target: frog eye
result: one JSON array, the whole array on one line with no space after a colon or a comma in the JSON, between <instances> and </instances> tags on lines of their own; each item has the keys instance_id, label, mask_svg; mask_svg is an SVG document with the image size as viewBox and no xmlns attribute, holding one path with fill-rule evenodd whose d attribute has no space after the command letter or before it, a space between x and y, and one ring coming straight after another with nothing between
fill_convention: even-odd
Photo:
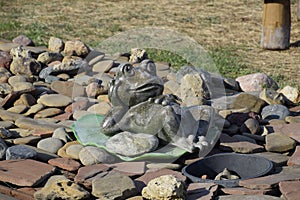
<instances>
[{"instance_id":1,"label":"frog eye","mask_svg":"<svg viewBox=\"0 0 300 200\"><path fill-rule=\"evenodd\" d=\"M153 61L149 60L144 60L143 62L142 60L141 66L148 72L153 75L156 75L156 67Z\"/></svg>"},{"instance_id":2,"label":"frog eye","mask_svg":"<svg viewBox=\"0 0 300 200\"><path fill-rule=\"evenodd\" d=\"M121 70L123 75L128 76L133 76L135 73L133 66L130 64L126 64L122 66Z\"/></svg>"}]
</instances>

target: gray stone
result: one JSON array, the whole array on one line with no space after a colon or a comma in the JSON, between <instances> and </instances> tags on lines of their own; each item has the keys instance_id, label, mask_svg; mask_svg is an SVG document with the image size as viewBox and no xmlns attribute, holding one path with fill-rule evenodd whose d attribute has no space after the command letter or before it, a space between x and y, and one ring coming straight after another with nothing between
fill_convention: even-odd
<instances>
[{"instance_id":1,"label":"gray stone","mask_svg":"<svg viewBox=\"0 0 300 200\"><path fill-rule=\"evenodd\" d=\"M289 156L279 153L269 152L262 152L260 153L254 154L262 157L263 157L273 162L273 163L275 167L278 166L282 166L286 165L289 158Z\"/></svg>"},{"instance_id":2,"label":"gray stone","mask_svg":"<svg viewBox=\"0 0 300 200\"><path fill-rule=\"evenodd\" d=\"M268 134L266 137L266 145L265 147L267 151L274 152L286 152L293 149L295 147L296 143L296 141L285 135L280 133L271 133L273 134Z\"/></svg>"},{"instance_id":3,"label":"gray stone","mask_svg":"<svg viewBox=\"0 0 300 200\"><path fill-rule=\"evenodd\" d=\"M9 84L5 83L0 83L0 94L3 95L7 95L11 93L12 92L12 88Z\"/></svg>"},{"instance_id":4,"label":"gray stone","mask_svg":"<svg viewBox=\"0 0 300 200\"><path fill-rule=\"evenodd\" d=\"M23 159L35 159L37 155L37 152L32 149L27 147L28 146L20 145L16 145L9 147L6 151L6 160Z\"/></svg>"},{"instance_id":5,"label":"gray stone","mask_svg":"<svg viewBox=\"0 0 300 200\"><path fill-rule=\"evenodd\" d=\"M46 77L45 80L46 83L50 83L61 80L59 77L50 75Z\"/></svg>"},{"instance_id":6,"label":"gray stone","mask_svg":"<svg viewBox=\"0 0 300 200\"><path fill-rule=\"evenodd\" d=\"M54 37L50 37L48 44L48 47L49 51L54 52L59 52L63 51L64 47L64 42L59 38Z\"/></svg>"},{"instance_id":7,"label":"gray stone","mask_svg":"<svg viewBox=\"0 0 300 200\"><path fill-rule=\"evenodd\" d=\"M92 181L92 194L100 199L106 200L117 199L126 199L133 196L137 194L137 190L133 181L129 177L116 173L111 173L101 178L97 178Z\"/></svg>"},{"instance_id":8,"label":"gray stone","mask_svg":"<svg viewBox=\"0 0 300 200\"><path fill-rule=\"evenodd\" d=\"M44 131L49 132L53 131L58 128L62 127L61 125L51 122L43 121L45 120L36 120L26 117L20 117L16 119L15 124L20 128L32 130L39 131ZM19 116L14 116L17 117Z\"/></svg>"},{"instance_id":9,"label":"gray stone","mask_svg":"<svg viewBox=\"0 0 300 200\"><path fill-rule=\"evenodd\" d=\"M143 198L148 199L173 199L184 200L186 195L186 188L184 182L183 182L172 175L164 175L157 178L151 180L145 188L143 188L142 193Z\"/></svg>"},{"instance_id":10,"label":"gray stone","mask_svg":"<svg viewBox=\"0 0 300 200\"><path fill-rule=\"evenodd\" d=\"M290 113L289 109L285 106L281 105L268 105L262 109L261 114L262 118L268 120L275 119L279 119L284 120Z\"/></svg>"},{"instance_id":11,"label":"gray stone","mask_svg":"<svg viewBox=\"0 0 300 200\"><path fill-rule=\"evenodd\" d=\"M79 154L83 147L83 145L79 144L73 144L75 145L71 145L66 148L66 154L72 158L78 160L80 159Z\"/></svg>"},{"instance_id":12,"label":"gray stone","mask_svg":"<svg viewBox=\"0 0 300 200\"><path fill-rule=\"evenodd\" d=\"M2 67L0 67L0 83L7 83L9 79L12 75L6 68ZM0 63L1 61L1 57L0 58ZM1 66L1 62L0 64ZM1 56L1 53L0 55Z\"/></svg>"},{"instance_id":13,"label":"gray stone","mask_svg":"<svg viewBox=\"0 0 300 200\"><path fill-rule=\"evenodd\" d=\"M55 129L53 133L52 137L57 138L61 140L66 143L72 140L72 139L66 130L66 128L62 127Z\"/></svg>"},{"instance_id":14,"label":"gray stone","mask_svg":"<svg viewBox=\"0 0 300 200\"><path fill-rule=\"evenodd\" d=\"M154 135L146 134L141 133L135 134L128 132L121 132L111 137L107 140L106 145L107 149L118 154L130 157L132 156L136 156L149 152L154 151L158 146L159 141L158 140Z\"/></svg>"},{"instance_id":15,"label":"gray stone","mask_svg":"<svg viewBox=\"0 0 300 200\"><path fill-rule=\"evenodd\" d=\"M62 141L63 140L59 140L61 139L50 137L52 138L46 138L39 141L37 145L37 148L47 151L51 153L55 153L64 145Z\"/></svg>"},{"instance_id":16,"label":"gray stone","mask_svg":"<svg viewBox=\"0 0 300 200\"><path fill-rule=\"evenodd\" d=\"M4 160L5 158L7 148L8 148L5 142L1 137L0 139L0 160Z\"/></svg>"},{"instance_id":17,"label":"gray stone","mask_svg":"<svg viewBox=\"0 0 300 200\"><path fill-rule=\"evenodd\" d=\"M90 199L90 193L81 187L79 185L68 179L65 176L61 175L55 175L50 177L44 187L40 190L34 193L34 198L38 200L51 199L65 199L72 200L70 199L79 200Z\"/></svg>"},{"instance_id":18,"label":"gray stone","mask_svg":"<svg viewBox=\"0 0 300 200\"><path fill-rule=\"evenodd\" d=\"M63 107L69 105L72 101L73 100L69 97L64 95L58 94L47 94L42 96L38 99L38 103L40 103L46 106L51 107Z\"/></svg>"},{"instance_id":19,"label":"gray stone","mask_svg":"<svg viewBox=\"0 0 300 200\"><path fill-rule=\"evenodd\" d=\"M34 46L34 43L31 39L24 35L20 35L16 37L11 41L13 42L23 46Z\"/></svg>"},{"instance_id":20,"label":"gray stone","mask_svg":"<svg viewBox=\"0 0 300 200\"><path fill-rule=\"evenodd\" d=\"M261 91L264 89L262 88L272 88L276 90L278 89L278 85L277 84L272 78L267 75L263 73L256 73L254 74L250 74L239 77L235 80L240 83L239 84L241 88L244 92Z\"/></svg>"},{"instance_id":21,"label":"gray stone","mask_svg":"<svg viewBox=\"0 0 300 200\"><path fill-rule=\"evenodd\" d=\"M242 132L247 132L253 134L258 134L260 131L261 130L258 120L251 118L249 119L247 119L241 127L240 130Z\"/></svg>"},{"instance_id":22,"label":"gray stone","mask_svg":"<svg viewBox=\"0 0 300 200\"><path fill-rule=\"evenodd\" d=\"M97 147L91 146L87 146L83 148L82 148L79 154L79 158L82 164L85 165L91 165L99 163L111 163L115 161L115 157L114 157L108 153L104 150Z\"/></svg>"},{"instance_id":23,"label":"gray stone","mask_svg":"<svg viewBox=\"0 0 300 200\"><path fill-rule=\"evenodd\" d=\"M269 195L240 195L236 194L238 195L233 195L219 196L215 199L217 200L282 200L281 198Z\"/></svg>"}]
</instances>

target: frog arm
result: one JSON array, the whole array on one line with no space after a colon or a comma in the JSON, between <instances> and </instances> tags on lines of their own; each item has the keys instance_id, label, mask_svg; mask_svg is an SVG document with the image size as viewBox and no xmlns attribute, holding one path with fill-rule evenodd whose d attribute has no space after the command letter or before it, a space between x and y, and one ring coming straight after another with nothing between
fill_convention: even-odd
<instances>
[{"instance_id":1,"label":"frog arm","mask_svg":"<svg viewBox=\"0 0 300 200\"><path fill-rule=\"evenodd\" d=\"M115 107L114 107L107 113L102 122L100 128L103 133L110 136L121 131L120 127L119 127L118 123L122 118L128 110L126 107L121 107L117 106Z\"/></svg>"}]
</instances>

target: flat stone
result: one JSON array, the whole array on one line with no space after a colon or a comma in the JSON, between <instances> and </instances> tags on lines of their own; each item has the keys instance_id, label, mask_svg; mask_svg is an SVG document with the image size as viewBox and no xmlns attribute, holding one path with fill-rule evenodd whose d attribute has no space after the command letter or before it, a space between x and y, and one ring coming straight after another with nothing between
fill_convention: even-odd
<instances>
[{"instance_id":1,"label":"flat stone","mask_svg":"<svg viewBox=\"0 0 300 200\"><path fill-rule=\"evenodd\" d=\"M103 115L107 114L108 112L112 107L110 103L105 102L101 101L103 102L99 102L98 104L95 104L89 107L87 111L93 113Z\"/></svg>"},{"instance_id":2,"label":"flat stone","mask_svg":"<svg viewBox=\"0 0 300 200\"><path fill-rule=\"evenodd\" d=\"M300 99L300 94L299 90L295 87L292 87L288 85L286 86L282 89L279 92L283 94L288 99L292 102L294 103L298 103Z\"/></svg>"},{"instance_id":3,"label":"flat stone","mask_svg":"<svg viewBox=\"0 0 300 200\"><path fill-rule=\"evenodd\" d=\"M14 127L14 123L11 121L0 121L0 127L1 127L5 129L10 129Z\"/></svg>"},{"instance_id":4,"label":"flat stone","mask_svg":"<svg viewBox=\"0 0 300 200\"><path fill-rule=\"evenodd\" d=\"M296 181L283 181L279 183L279 188L283 196L286 200L294 200L299 199L300 192L299 187L300 189L300 181L298 180Z\"/></svg>"},{"instance_id":5,"label":"flat stone","mask_svg":"<svg viewBox=\"0 0 300 200\"><path fill-rule=\"evenodd\" d=\"M11 86L13 87L13 91L18 92L23 92L21 91L27 92L31 92L35 90L35 88L32 83L28 82L16 82Z\"/></svg>"},{"instance_id":6,"label":"flat stone","mask_svg":"<svg viewBox=\"0 0 300 200\"><path fill-rule=\"evenodd\" d=\"M52 199L72 199L76 200L89 199L90 197L90 193L81 187L79 185L68 179L65 176L61 175L56 175L51 177L50 177L45 185L42 189L38 191L34 194L34 198L37 200Z\"/></svg>"},{"instance_id":7,"label":"flat stone","mask_svg":"<svg viewBox=\"0 0 300 200\"><path fill-rule=\"evenodd\" d=\"M290 166L288 167L283 167L281 172L277 174L274 174L262 177L252 179L242 180L239 183L239 185L250 189L269 189L277 185L278 185L279 182L284 181L288 181L299 180L300 178L300 167L294 166Z\"/></svg>"},{"instance_id":8,"label":"flat stone","mask_svg":"<svg viewBox=\"0 0 300 200\"><path fill-rule=\"evenodd\" d=\"M11 41L13 42L23 46L34 46L34 43L31 39L24 35L20 35L16 37Z\"/></svg>"},{"instance_id":9,"label":"flat stone","mask_svg":"<svg viewBox=\"0 0 300 200\"><path fill-rule=\"evenodd\" d=\"M16 120L15 124L20 128L32 130L41 131L48 131L52 132L56 129L62 127L61 125L54 123L36 119L36 120L26 117L20 117L20 118Z\"/></svg>"},{"instance_id":10,"label":"flat stone","mask_svg":"<svg viewBox=\"0 0 300 200\"><path fill-rule=\"evenodd\" d=\"M290 158L289 159L287 163L288 166L296 165L300 165L300 146L297 146L294 152Z\"/></svg>"},{"instance_id":11,"label":"flat stone","mask_svg":"<svg viewBox=\"0 0 300 200\"><path fill-rule=\"evenodd\" d=\"M36 160L43 161L41 162L46 162L47 164L48 160L55 158L59 158L58 157L57 155L41 149L37 148L33 146L27 145L22 145L32 149L37 153Z\"/></svg>"},{"instance_id":12,"label":"flat stone","mask_svg":"<svg viewBox=\"0 0 300 200\"><path fill-rule=\"evenodd\" d=\"M52 136L53 138L57 138L61 140L66 143L72 140L66 129L66 128L61 127L61 128L54 129L56 130L54 131Z\"/></svg>"},{"instance_id":13,"label":"flat stone","mask_svg":"<svg viewBox=\"0 0 300 200\"><path fill-rule=\"evenodd\" d=\"M67 113L64 113L57 115L53 117L52 118L62 122L70 120L72 117L72 113L71 113L65 112Z\"/></svg>"},{"instance_id":14,"label":"flat stone","mask_svg":"<svg viewBox=\"0 0 300 200\"><path fill-rule=\"evenodd\" d=\"M261 114L263 119L268 119L266 120L275 119L279 119L284 120L289 114L290 116L290 112L289 110L286 106L282 105L270 105L266 106L262 109Z\"/></svg>"},{"instance_id":15,"label":"flat stone","mask_svg":"<svg viewBox=\"0 0 300 200\"><path fill-rule=\"evenodd\" d=\"M44 109L36 113L34 116L35 119L39 118L43 118L52 117L62 113L63 111L61 109L57 108L48 108Z\"/></svg>"},{"instance_id":16,"label":"flat stone","mask_svg":"<svg viewBox=\"0 0 300 200\"><path fill-rule=\"evenodd\" d=\"M10 62L11 64L12 59L11 55L7 52L3 51L0 51L0 68L9 68Z\"/></svg>"},{"instance_id":17,"label":"flat stone","mask_svg":"<svg viewBox=\"0 0 300 200\"><path fill-rule=\"evenodd\" d=\"M26 116L30 116L28 115L34 114L38 112L44 108L44 105L40 104L35 104L33 105L28 109L26 113L23 114Z\"/></svg>"},{"instance_id":18,"label":"flat stone","mask_svg":"<svg viewBox=\"0 0 300 200\"><path fill-rule=\"evenodd\" d=\"M15 144L22 144L35 145L39 142L37 141L40 141L41 137L37 136L26 136L28 137L23 137L14 139L13 142Z\"/></svg>"},{"instance_id":19,"label":"flat stone","mask_svg":"<svg viewBox=\"0 0 300 200\"><path fill-rule=\"evenodd\" d=\"M217 191L218 187L219 186L213 183L192 183L188 185L187 192L187 196L186 200L204 200L213 199L214 195L214 193Z\"/></svg>"},{"instance_id":20,"label":"flat stone","mask_svg":"<svg viewBox=\"0 0 300 200\"><path fill-rule=\"evenodd\" d=\"M55 81L51 83L51 89L56 92L63 95L70 97L85 96L85 88L82 86L78 84L73 81Z\"/></svg>"},{"instance_id":21,"label":"flat stone","mask_svg":"<svg viewBox=\"0 0 300 200\"><path fill-rule=\"evenodd\" d=\"M24 117L23 115L16 113L11 112L6 110L0 109L0 118L4 121L13 121L13 122L20 118Z\"/></svg>"},{"instance_id":22,"label":"flat stone","mask_svg":"<svg viewBox=\"0 0 300 200\"><path fill-rule=\"evenodd\" d=\"M126 156L136 156L155 150L157 147L159 142L156 136L148 134L144 134L140 133L135 134L128 132L121 132L111 137L107 140L106 145L107 149L118 154Z\"/></svg>"},{"instance_id":23,"label":"flat stone","mask_svg":"<svg viewBox=\"0 0 300 200\"><path fill-rule=\"evenodd\" d=\"M145 166L149 169L164 169L179 170L182 166L182 165L174 163L150 163Z\"/></svg>"},{"instance_id":24,"label":"flat stone","mask_svg":"<svg viewBox=\"0 0 300 200\"><path fill-rule=\"evenodd\" d=\"M77 141L70 141L72 142L67 142L63 147L58 150L57 155L61 157L65 157L70 158L70 157L66 152L66 150L69 146L77 144L81 144Z\"/></svg>"},{"instance_id":25,"label":"flat stone","mask_svg":"<svg viewBox=\"0 0 300 200\"><path fill-rule=\"evenodd\" d=\"M220 144L220 148L224 150L231 150L238 153L256 153L264 151L264 147L259 145L248 142L244 141L246 142L238 142L222 143Z\"/></svg>"},{"instance_id":26,"label":"flat stone","mask_svg":"<svg viewBox=\"0 0 300 200\"><path fill-rule=\"evenodd\" d=\"M48 48L50 52L61 52L63 50L64 46L64 42L59 38L54 37L50 37L48 44Z\"/></svg>"},{"instance_id":27,"label":"flat stone","mask_svg":"<svg viewBox=\"0 0 300 200\"><path fill-rule=\"evenodd\" d=\"M62 139L61 141L60 139L51 137L52 138L46 138L39 141L37 145L37 148L47 151L51 153L56 153L63 145Z\"/></svg>"},{"instance_id":28,"label":"flat stone","mask_svg":"<svg viewBox=\"0 0 300 200\"><path fill-rule=\"evenodd\" d=\"M49 164L60 168L68 171L74 171L78 170L81 165L80 163L70 158L56 158L48 160L48 162Z\"/></svg>"},{"instance_id":29,"label":"flat stone","mask_svg":"<svg viewBox=\"0 0 300 200\"><path fill-rule=\"evenodd\" d=\"M86 110L89 106L90 102L87 100L78 100L80 101L76 101L72 103L68 106L65 108L65 112L67 112L71 113L77 110Z\"/></svg>"},{"instance_id":30,"label":"flat stone","mask_svg":"<svg viewBox=\"0 0 300 200\"><path fill-rule=\"evenodd\" d=\"M116 173L111 173L101 178L94 179L92 182L92 194L100 199L106 200L115 199L126 199L133 196L137 194L138 192L133 181L128 177L127 176Z\"/></svg>"},{"instance_id":31,"label":"flat stone","mask_svg":"<svg viewBox=\"0 0 300 200\"><path fill-rule=\"evenodd\" d=\"M12 75L6 68L2 67L1 66L1 50L0 53L0 83L7 83L9 79Z\"/></svg>"},{"instance_id":32,"label":"flat stone","mask_svg":"<svg viewBox=\"0 0 300 200\"><path fill-rule=\"evenodd\" d=\"M259 200L257 199L262 200L282 200L281 198L269 195L228 195L224 196L219 196L215 199L218 200Z\"/></svg>"},{"instance_id":33,"label":"flat stone","mask_svg":"<svg viewBox=\"0 0 300 200\"><path fill-rule=\"evenodd\" d=\"M263 157L273 162L273 163L275 167L278 166L284 166L286 165L288 160L289 160L289 156L279 153L271 152L262 152L260 153L254 154L262 157Z\"/></svg>"},{"instance_id":34,"label":"flat stone","mask_svg":"<svg viewBox=\"0 0 300 200\"><path fill-rule=\"evenodd\" d=\"M280 124L268 126L268 128L272 131L270 132L275 132L282 133L297 141L298 142L300 142L300 123L293 123L289 124Z\"/></svg>"},{"instance_id":35,"label":"flat stone","mask_svg":"<svg viewBox=\"0 0 300 200\"><path fill-rule=\"evenodd\" d=\"M28 108L28 106L24 105L17 105L13 107L12 107L6 110L8 111L21 114L22 113L24 113Z\"/></svg>"},{"instance_id":36,"label":"flat stone","mask_svg":"<svg viewBox=\"0 0 300 200\"><path fill-rule=\"evenodd\" d=\"M258 134L260 131L260 125L258 120L256 119L250 118L246 120L240 128L240 131L243 132L247 132L253 134Z\"/></svg>"},{"instance_id":37,"label":"flat stone","mask_svg":"<svg viewBox=\"0 0 300 200\"><path fill-rule=\"evenodd\" d=\"M18 99L14 102L14 106L18 105L22 105L31 106L35 104L36 104L36 100L32 95L28 93L23 93L25 94L21 94L19 98L20 99Z\"/></svg>"},{"instance_id":38,"label":"flat stone","mask_svg":"<svg viewBox=\"0 0 300 200\"><path fill-rule=\"evenodd\" d=\"M271 189L261 190L257 190L259 189L254 190L246 188L240 187L237 187L233 188L221 188L221 191L225 193L225 194L234 195L264 195L269 194L273 191Z\"/></svg>"},{"instance_id":39,"label":"flat stone","mask_svg":"<svg viewBox=\"0 0 300 200\"><path fill-rule=\"evenodd\" d=\"M84 146L80 144L75 144L68 146L66 149L66 154L72 158L78 160L79 160L79 154L82 149Z\"/></svg>"},{"instance_id":40,"label":"flat stone","mask_svg":"<svg viewBox=\"0 0 300 200\"><path fill-rule=\"evenodd\" d=\"M264 89L265 87L268 88L274 88L275 90L278 89L278 86L276 82L269 76L264 73L253 73L255 74L250 74L238 77L235 81L239 82L240 88L245 92L260 91Z\"/></svg>"},{"instance_id":41,"label":"flat stone","mask_svg":"<svg viewBox=\"0 0 300 200\"><path fill-rule=\"evenodd\" d=\"M94 71L92 72L104 73L109 72L109 71L112 67L114 63L114 61L112 60L101 60L101 61L94 64L92 70Z\"/></svg>"},{"instance_id":42,"label":"flat stone","mask_svg":"<svg viewBox=\"0 0 300 200\"><path fill-rule=\"evenodd\" d=\"M115 161L115 157L110 154L104 150L94 146L87 146L83 148L82 149L79 154L79 158L82 164L85 165L89 165L101 163L111 163Z\"/></svg>"},{"instance_id":43,"label":"flat stone","mask_svg":"<svg viewBox=\"0 0 300 200\"><path fill-rule=\"evenodd\" d=\"M47 94L42 96L38 99L38 103L40 103L46 106L51 107L63 107L69 105L72 101L73 100L69 97L64 95L58 94Z\"/></svg>"},{"instance_id":44,"label":"flat stone","mask_svg":"<svg viewBox=\"0 0 300 200\"><path fill-rule=\"evenodd\" d=\"M35 159L37 156L37 152L32 149L27 147L28 146L22 145L15 145L8 148L7 147L6 154L6 160L24 159Z\"/></svg>"},{"instance_id":45,"label":"flat stone","mask_svg":"<svg viewBox=\"0 0 300 200\"><path fill-rule=\"evenodd\" d=\"M53 166L40 162L33 160L28 159L24 160L10 160L0 161L1 168L0 173L0 179L1 181L13 184L20 186L35 186L42 182L46 179L52 174L54 173L55 169Z\"/></svg>"},{"instance_id":46,"label":"flat stone","mask_svg":"<svg viewBox=\"0 0 300 200\"><path fill-rule=\"evenodd\" d=\"M124 175L129 176L133 176L142 175L145 173L146 169L146 163L144 162L118 162L120 163L106 164L107 166L112 168L114 172L117 172Z\"/></svg>"},{"instance_id":47,"label":"flat stone","mask_svg":"<svg viewBox=\"0 0 300 200\"><path fill-rule=\"evenodd\" d=\"M273 134L268 134L266 137L266 145L265 147L267 151L274 152L286 152L293 149L294 148L296 144L295 140L292 139L286 135L279 133L271 133Z\"/></svg>"}]
</instances>

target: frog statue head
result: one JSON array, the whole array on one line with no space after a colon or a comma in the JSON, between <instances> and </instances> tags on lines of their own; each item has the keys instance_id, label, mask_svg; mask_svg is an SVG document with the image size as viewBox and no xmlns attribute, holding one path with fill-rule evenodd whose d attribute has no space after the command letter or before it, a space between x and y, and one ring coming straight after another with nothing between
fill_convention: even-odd
<instances>
[{"instance_id":1,"label":"frog statue head","mask_svg":"<svg viewBox=\"0 0 300 200\"><path fill-rule=\"evenodd\" d=\"M161 78L156 75L156 67L154 63L150 60L145 60L141 62L140 66L134 67L129 63L121 64L118 68L117 74L116 75L109 85L109 93L108 93L110 101L113 106L123 106L130 107L145 101L150 98L158 96L162 94L163 90L163 82Z\"/></svg>"}]
</instances>

